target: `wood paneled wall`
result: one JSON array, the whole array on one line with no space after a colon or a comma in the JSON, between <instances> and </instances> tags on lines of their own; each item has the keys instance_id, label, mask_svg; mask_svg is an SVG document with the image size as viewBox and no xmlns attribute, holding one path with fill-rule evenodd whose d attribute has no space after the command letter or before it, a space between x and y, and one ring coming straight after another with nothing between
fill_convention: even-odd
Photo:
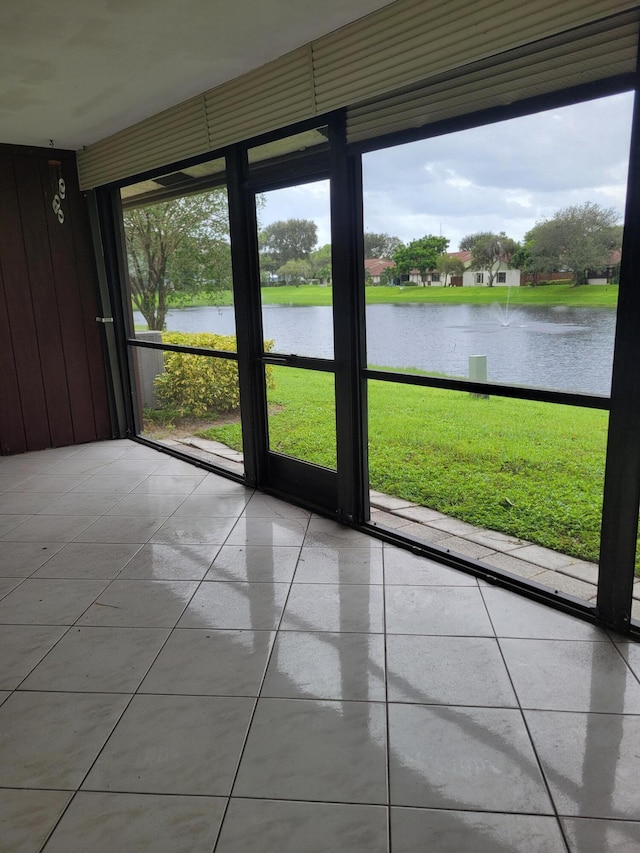
<instances>
[{"instance_id":1,"label":"wood paneled wall","mask_svg":"<svg viewBox=\"0 0 640 853\"><path fill-rule=\"evenodd\" d=\"M74 152L0 145L0 453L4 455L110 438L111 430L101 331L94 318L98 315L97 280L86 205L78 186Z\"/></svg>"}]
</instances>

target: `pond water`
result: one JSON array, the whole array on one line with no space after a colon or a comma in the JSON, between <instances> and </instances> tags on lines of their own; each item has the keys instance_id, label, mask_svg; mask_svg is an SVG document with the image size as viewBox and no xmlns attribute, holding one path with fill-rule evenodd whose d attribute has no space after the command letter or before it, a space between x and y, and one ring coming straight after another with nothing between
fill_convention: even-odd
<instances>
[{"instance_id":1,"label":"pond water","mask_svg":"<svg viewBox=\"0 0 640 853\"><path fill-rule=\"evenodd\" d=\"M506 309L504 305L444 305L403 303L367 306L367 355L369 365L396 368L415 368L435 373L467 377L469 355L486 355L488 380L583 393L609 394L616 312L610 309L522 306ZM264 337L275 341L274 351L326 358L333 358L333 339L331 307L268 305L263 307ZM200 307L169 310L166 329L189 332L204 331L220 334L236 334L233 308ZM135 313L135 323L143 323L142 317Z\"/></svg>"}]
</instances>

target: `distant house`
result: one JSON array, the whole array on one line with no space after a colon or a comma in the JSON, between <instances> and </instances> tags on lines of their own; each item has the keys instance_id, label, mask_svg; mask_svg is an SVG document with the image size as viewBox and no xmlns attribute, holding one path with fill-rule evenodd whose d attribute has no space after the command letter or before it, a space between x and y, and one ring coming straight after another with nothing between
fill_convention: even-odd
<instances>
[{"instance_id":1,"label":"distant house","mask_svg":"<svg viewBox=\"0 0 640 853\"><path fill-rule=\"evenodd\" d=\"M447 254L449 258L457 259L463 262L466 266L470 263L471 259L471 252L467 250L452 252L448 252Z\"/></svg>"},{"instance_id":2,"label":"distant house","mask_svg":"<svg viewBox=\"0 0 640 853\"><path fill-rule=\"evenodd\" d=\"M436 284L440 284L442 279L445 277L435 270L427 272L424 277L422 275L418 269L412 269L408 277L408 282L414 284L429 286L433 283Z\"/></svg>"},{"instance_id":3,"label":"distant house","mask_svg":"<svg viewBox=\"0 0 640 853\"><path fill-rule=\"evenodd\" d=\"M611 253L607 266L599 270L589 270L587 274L587 284L604 284L617 283L619 279L621 258L621 249L616 249Z\"/></svg>"},{"instance_id":4,"label":"distant house","mask_svg":"<svg viewBox=\"0 0 640 853\"><path fill-rule=\"evenodd\" d=\"M486 286L489 282L489 273L485 270L474 270L471 266L471 251L459 251L447 253L449 257L459 259L464 264L466 268L462 276L447 276L442 272L435 270L428 271L423 277L418 268L398 277L399 283L404 284L426 286L436 285L465 286ZM378 285L382 283L383 273L395 266L392 261L385 259L365 259L365 277L372 285ZM505 262L501 261L493 282L493 286L519 286L521 277L520 270L512 268Z\"/></svg>"},{"instance_id":5,"label":"distant house","mask_svg":"<svg viewBox=\"0 0 640 853\"><path fill-rule=\"evenodd\" d=\"M469 266L471 259L471 252L467 250L462 250L464 251L452 252L447 253L449 258L456 259L462 262L467 267ZM464 282L464 275L450 275L447 282L448 285L454 287L463 286Z\"/></svg>"},{"instance_id":6,"label":"distant house","mask_svg":"<svg viewBox=\"0 0 640 853\"><path fill-rule=\"evenodd\" d=\"M521 274L519 269L511 268L505 261L501 261L493 278L493 286L520 286L521 280ZM463 286L485 286L489 284L490 274L488 270L473 270L471 267L463 273Z\"/></svg>"},{"instance_id":7,"label":"distant house","mask_svg":"<svg viewBox=\"0 0 640 853\"><path fill-rule=\"evenodd\" d=\"M445 284L455 286L462 285L462 276L449 276L442 272L435 270L430 271L423 277L418 269L413 269L406 279L409 283L429 286L435 284L444 286ZM448 257L460 259L466 265L470 264L471 254L469 251L447 252Z\"/></svg>"},{"instance_id":8,"label":"distant house","mask_svg":"<svg viewBox=\"0 0 640 853\"><path fill-rule=\"evenodd\" d=\"M365 279L370 280L370 284L377 285L381 284L381 277L385 271L394 266L392 261L385 259L365 259L364 263L365 269Z\"/></svg>"}]
</instances>

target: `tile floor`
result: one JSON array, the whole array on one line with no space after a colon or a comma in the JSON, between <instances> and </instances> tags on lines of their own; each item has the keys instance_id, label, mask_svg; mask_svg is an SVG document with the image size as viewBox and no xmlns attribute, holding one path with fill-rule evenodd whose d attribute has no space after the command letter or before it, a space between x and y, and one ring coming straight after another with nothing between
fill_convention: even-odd
<instances>
[{"instance_id":1,"label":"tile floor","mask_svg":"<svg viewBox=\"0 0 640 853\"><path fill-rule=\"evenodd\" d=\"M156 853L477 853L631 852L640 849L640 646L343 527L127 440L40 452L0 460L0 845L1 853L149 851Z\"/></svg>"},{"instance_id":2,"label":"tile floor","mask_svg":"<svg viewBox=\"0 0 640 853\"><path fill-rule=\"evenodd\" d=\"M395 530L404 535L474 559L522 578L531 579L557 593L567 594L592 604L596 603L598 588L598 565L532 543L513 536L479 527L400 498L371 490L370 495L371 510L370 522L384 530ZM244 471L243 455L221 443L191 435L178 438L165 438L160 442L168 447L184 452L207 463L240 474ZM632 619L640 622L640 577L634 583L632 607Z\"/></svg>"}]
</instances>

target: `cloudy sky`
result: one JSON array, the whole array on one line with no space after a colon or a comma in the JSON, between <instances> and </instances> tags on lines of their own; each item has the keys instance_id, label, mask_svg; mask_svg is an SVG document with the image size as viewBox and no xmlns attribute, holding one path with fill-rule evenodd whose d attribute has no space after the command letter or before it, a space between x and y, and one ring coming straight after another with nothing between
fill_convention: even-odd
<instances>
[{"instance_id":1,"label":"cloudy sky","mask_svg":"<svg viewBox=\"0 0 640 853\"><path fill-rule=\"evenodd\" d=\"M449 251L455 251L462 236L477 231L503 231L518 241L536 223L564 207L589 201L619 210L621 222L624 209L632 104L630 93L557 109L500 123L366 154L363 158L364 182L365 230L395 235L406 242L429 233L449 237ZM330 241L328 182L266 193L266 204L259 217L263 226L282 218L312 218L318 225L319 245Z\"/></svg>"}]
</instances>

